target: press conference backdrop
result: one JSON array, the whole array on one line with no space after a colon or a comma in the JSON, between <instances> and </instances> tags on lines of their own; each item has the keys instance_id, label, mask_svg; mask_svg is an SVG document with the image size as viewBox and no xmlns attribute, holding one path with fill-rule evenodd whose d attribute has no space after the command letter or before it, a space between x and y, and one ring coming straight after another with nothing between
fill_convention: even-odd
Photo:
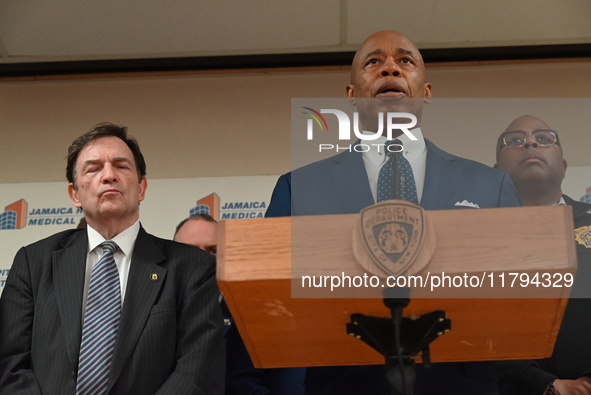
<instances>
[{"instance_id":1,"label":"press conference backdrop","mask_svg":"<svg viewBox=\"0 0 591 395\"><path fill-rule=\"evenodd\" d=\"M146 198L141 204L140 219L143 226L151 233L164 238L172 238L176 225L192 213L208 213L220 220L240 220L246 218L262 218L267 208L273 188L278 176L268 176L168 179L149 180ZM63 230L75 228L83 216L82 212L73 205L66 192L66 182L52 182L48 183L12 183L0 184L0 208L5 207L0 212L0 254L3 258L0 262L0 294L3 289L14 257L19 248ZM587 194L586 198L591 200L591 167L570 167L567 172L567 176L563 183L563 192L578 200Z\"/></svg>"},{"instance_id":2,"label":"press conference backdrop","mask_svg":"<svg viewBox=\"0 0 591 395\"><path fill-rule=\"evenodd\" d=\"M26 203L26 218L20 218L22 228L0 231L0 292L17 248L62 230L74 227L81 217L67 196L63 172L67 147L77 137L99 122L108 121L129 126L129 132L139 140L148 165L149 186L146 199L141 208L141 221L149 231L163 237L172 237L175 225L203 200L210 202L219 198L221 214L261 215L264 210L254 206L268 203L277 174L288 171L293 163L290 154L290 104L292 98L340 98L345 96L345 85L351 80L348 66L322 69L284 70L257 70L253 72L220 72L177 74L67 76L0 81L0 139L4 148L0 160L0 216L7 206L22 212ZM432 102L423 115L432 119L434 126L425 125L425 136L449 152L492 165L496 138L511 120L526 113L539 116L560 132L567 159L572 166L563 185L566 193L577 199L591 186L590 160L587 145L591 113L588 106L591 89L591 61L562 59L557 61L492 62L463 64L427 65L427 74L436 98L578 98L582 100L567 103L568 111L546 111L533 111L516 105L511 112L502 113L483 102L470 103L469 114L480 113L483 118L473 122L445 113L448 122L440 122L440 116L428 115L435 112L438 103ZM17 224L16 214L3 218Z\"/></svg>"}]
</instances>

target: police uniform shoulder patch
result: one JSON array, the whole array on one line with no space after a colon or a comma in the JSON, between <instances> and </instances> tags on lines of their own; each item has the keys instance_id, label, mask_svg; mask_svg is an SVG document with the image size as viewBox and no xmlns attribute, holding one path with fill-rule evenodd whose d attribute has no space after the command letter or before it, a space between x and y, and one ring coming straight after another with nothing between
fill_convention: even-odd
<instances>
[{"instance_id":1,"label":"police uniform shoulder patch","mask_svg":"<svg viewBox=\"0 0 591 395\"><path fill-rule=\"evenodd\" d=\"M583 226L574 230L575 239L577 243L582 245L586 248L591 248L591 226Z\"/></svg>"}]
</instances>

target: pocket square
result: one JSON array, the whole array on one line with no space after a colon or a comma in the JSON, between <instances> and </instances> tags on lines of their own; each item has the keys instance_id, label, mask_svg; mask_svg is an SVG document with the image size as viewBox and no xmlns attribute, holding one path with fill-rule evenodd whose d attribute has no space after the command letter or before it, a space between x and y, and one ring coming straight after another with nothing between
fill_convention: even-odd
<instances>
[{"instance_id":1,"label":"pocket square","mask_svg":"<svg viewBox=\"0 0 591 395\"><path fill-rule=\"evenodd\" d=\"M468 200L464 200L461 202L456 202L454 206L461 206L475 208L479 208L478 204L477 204L470 202L466 201Z\"/></svg>"}]
</instances>

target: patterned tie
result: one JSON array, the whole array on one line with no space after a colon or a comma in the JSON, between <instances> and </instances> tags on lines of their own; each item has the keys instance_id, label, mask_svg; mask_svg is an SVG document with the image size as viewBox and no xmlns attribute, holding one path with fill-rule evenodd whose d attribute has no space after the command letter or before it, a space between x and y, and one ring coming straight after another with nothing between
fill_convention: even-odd
<instances>
[{"instance_id":1,"label":"patterned tie","mask_svg":"<svg viewBox=\"0 0 591 395\"><path fill-rule=\"evenodd\" d=\"M115 262L114 254L118 247L116 243L112 241L102 242L103 254L93 269L90 282L81 343L76 390L76 395L99 394L106 394L109 374L115 341L119 325L121 310L121 296L119 276Z\"/></svg>"},{"instance_id":2,"label":"patterned tie","mask_svg":"<svg viewBox=\"0 0 591 395\"><path fill-rule=\"evenodd\" d=\"M390 152L387 148L393 144L402 146L401 140L388 140L385 145L385 152L388 157L388 161L384 164L380 170L378 178L377 198L377 202L393 199L401 200L405 200L418 205L416 185L411 165L401 152Z\"/></svg>"}]
</instances>

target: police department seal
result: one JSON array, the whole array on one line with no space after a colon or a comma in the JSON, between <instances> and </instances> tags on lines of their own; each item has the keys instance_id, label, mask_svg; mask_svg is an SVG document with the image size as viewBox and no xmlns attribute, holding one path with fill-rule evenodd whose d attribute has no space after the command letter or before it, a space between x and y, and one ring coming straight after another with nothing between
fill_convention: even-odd
<instances>
[{"instance_id":1,"label":"police department seal","mask_svg":"<svg viewBox=\"0 0 591 395\"><path fill-rule=\"evenodd\" d=\"M359 220L354 229L353 251L356 259L363 267L372 273L383 277L402 274L409 275L419 272L427 265L434 251L434 231L428 222L423 208L406 201L390 200L367 207L360 212ZM428 248L423 245L427 234L429 239Z\"/></svg>"}]
</instances>

